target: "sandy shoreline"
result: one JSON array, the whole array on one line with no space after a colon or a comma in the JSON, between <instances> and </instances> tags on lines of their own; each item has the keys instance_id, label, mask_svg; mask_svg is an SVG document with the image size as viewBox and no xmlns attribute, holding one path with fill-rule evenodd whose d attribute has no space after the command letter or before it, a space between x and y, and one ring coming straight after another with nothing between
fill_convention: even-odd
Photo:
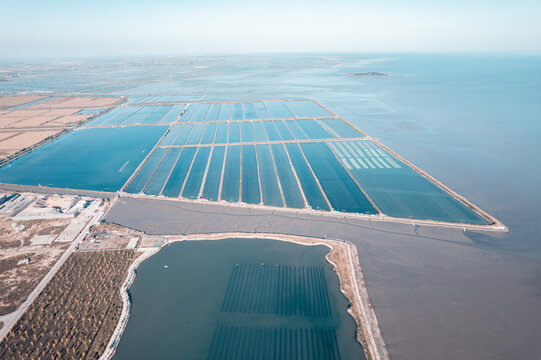
<instances>
[{"instance_id":1,"label":"sandy shoreline","mask_svg":"<svg viewBox=\"0 0 541 360\"><path fill-rule=\"evenodd\" d=\"M140 249L144 253L135 260L129 268L127 277L120 290L123 306L119 322L105 350L99 359L104 360L112 358L129 320L131 304L128 291L135 279L137 268L142 262L158 252L166 245L180 241L223 240L228 238L263 239L285 241L307 246L325 245L330 249L325 259L332 265L339 278L341 292L351 302L347 311L354 319L357 325L356 338L362 345L368 360L385 360L389 358L384 342L379 329L377 319L370 302L366 289L355 246L345 241L278 234L259 234L236 232L226 232L228 233L197 234L182 236L167 236L168 241L156 248Z\"/></svg>"}]
</instances>

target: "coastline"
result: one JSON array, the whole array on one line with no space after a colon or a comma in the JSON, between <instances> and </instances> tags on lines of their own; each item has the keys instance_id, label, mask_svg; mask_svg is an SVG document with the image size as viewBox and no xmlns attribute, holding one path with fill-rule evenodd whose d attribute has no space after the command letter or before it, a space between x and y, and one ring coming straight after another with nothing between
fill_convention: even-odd
<instances>
[{"instance_id":1,"label":"coastline","mask_svg":"<svg viewBox=\"0 0 541 360\"><path fill-rule=\"evenodd\" d=\"M127 277L120 290L123 306L119 321L100 360L107 360L112 358L129 320L131 305L129 290L135 279L138 266L145 260L157 253L165 246L174 242L185 241L220 240L232 238L279 240L307 246L325 245L330 249L325 258L332 266L339 278L340 290L350 303L347 310L357 324L356 337L357 341L362 344L367 360L388 360L389 356L379 329L376 316L367 293L356 249L351 243L339 240L315 238L291 235L275 234L257 234L241 232L228 232L213 234L198 234L182 236L167 236L168 240L158 247L154 248L139 249L143 253L130 266Z\"/></svg>"}]
</instances>

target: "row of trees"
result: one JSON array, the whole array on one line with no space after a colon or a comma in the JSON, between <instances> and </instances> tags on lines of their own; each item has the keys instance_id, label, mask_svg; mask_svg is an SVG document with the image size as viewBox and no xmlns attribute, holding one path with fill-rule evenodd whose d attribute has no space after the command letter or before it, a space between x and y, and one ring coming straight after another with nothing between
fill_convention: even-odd
<instances>
[{"instance_id":1,"label":"row of trees","mask_svg":"<svg viewBox=\"0 0 541 360\"><path fill-rule=\"evenodd\" d=\"M118 321L122 306L119 289L127 274L128 267L135 258L134 250L110 251L73 253L66 261L46 287L11 330L0 344L0 359L58 359L62 358L79 359L97 359L103 351Z\"/></svg>"}]
</instances>

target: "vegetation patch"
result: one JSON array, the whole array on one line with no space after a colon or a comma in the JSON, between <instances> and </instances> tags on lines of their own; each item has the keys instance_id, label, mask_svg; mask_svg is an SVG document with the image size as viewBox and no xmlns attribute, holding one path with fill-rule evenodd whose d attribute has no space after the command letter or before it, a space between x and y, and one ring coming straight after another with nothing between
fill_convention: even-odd
<instances>
[{"instance_id":1,"label":"vegetation patch","mask_svg":"<svg viewBox=\"0 0 541 360\"><path fill-rule=\"evenodd\" d=\"M122 306L119 289L127 274L128 268L137 255L133 250L109 251L73 253L66 261L45 288L6 336L0 345L0 359L58 359L62 358L81 359L97 359L104 350L121 314Z\"/></svg>"}]
</instances>

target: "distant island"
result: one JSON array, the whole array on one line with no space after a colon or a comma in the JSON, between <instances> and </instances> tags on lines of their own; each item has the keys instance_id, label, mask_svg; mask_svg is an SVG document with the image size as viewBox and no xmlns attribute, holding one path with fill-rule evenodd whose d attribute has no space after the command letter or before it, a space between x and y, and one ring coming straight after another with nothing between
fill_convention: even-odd
<instances>
[{"instance_id":1,"label":"distant island","mask_svg":"<svg viewBox=\"0 0 541 360\"><path fill-rule=\"evenodd\" d=\"M367 72L365 73L349 73L345 74L345 76L352 77L386 77L391 75L383 73L375 72Z\"/></svg>"}]
</instances>

